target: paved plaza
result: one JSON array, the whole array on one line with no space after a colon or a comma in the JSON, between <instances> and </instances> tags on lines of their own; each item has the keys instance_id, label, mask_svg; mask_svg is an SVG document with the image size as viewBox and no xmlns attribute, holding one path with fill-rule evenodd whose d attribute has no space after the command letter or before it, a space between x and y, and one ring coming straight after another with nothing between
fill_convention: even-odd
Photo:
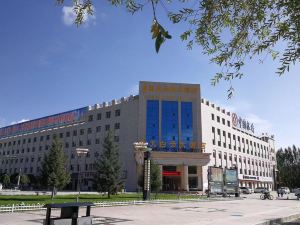
<instances>
[{"instance_id":1,"label":"paved plaza","mask_svg":"<svg viewBox=\"0 0 300 225\"><path fill-rule=\"evenodd\" d=\"M94 224L117 225L149 225L158 224L165 225L169 224L176 225L209 225L228 224L232 225L239 224L260 224L268 220L285 217L289 217L293 215L300 214L300 201L295 199L267 200L260 200L258 194L254 194L243 200L199 202L194 202L172 203L155 205L151 204L145 205L126 206L99 208L93 208L91 213L94 217ZM31 212L7 214L0 214L0 225L33 225L42 224L42 221L45 217L45 211L39 211L37 212ZM55 211L54 214L58 215L60 211Z\"/></svg>"}]
</instances>

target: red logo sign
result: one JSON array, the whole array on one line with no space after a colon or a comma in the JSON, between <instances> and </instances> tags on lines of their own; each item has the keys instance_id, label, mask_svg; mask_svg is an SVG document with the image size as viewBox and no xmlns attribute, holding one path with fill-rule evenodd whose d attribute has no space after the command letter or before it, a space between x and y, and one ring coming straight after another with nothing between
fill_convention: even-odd
<instances>
[{"instance_id":1,"label":"red logo sign","mask_svg":"<svg viewBox=\"0 0 300 225\"><path fill-rule=\"evenodd\" d=\"M232 115L232 123L234 127L237 127L238 125L238 117L234 112Z\"/></svg>"}]
</instances>

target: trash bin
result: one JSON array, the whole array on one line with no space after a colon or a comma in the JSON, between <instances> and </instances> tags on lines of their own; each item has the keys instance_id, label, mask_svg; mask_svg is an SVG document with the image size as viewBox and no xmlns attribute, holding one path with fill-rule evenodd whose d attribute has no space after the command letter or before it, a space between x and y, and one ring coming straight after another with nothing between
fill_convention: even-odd
<instances>
[{"instance_id":1,"label":"trash bin","mask_svg":"<svg viewBox=\"0 0 300 225\"><path fill-rule=\"evenodd\" d=\"M73 203L49 204L47 204L43 207L47 208L46 217L44 221L44 225L92 225L92 217L90 216L91 206L94 206L94 204L89 202L75 202ZM61 209L60 217L56 218L51 218L51 209L54 209L53 208L57 209ZM82 217L79 217L79 208L82 207L87 207L86 210L86 215Z\"/></svg>"}]
</instances>

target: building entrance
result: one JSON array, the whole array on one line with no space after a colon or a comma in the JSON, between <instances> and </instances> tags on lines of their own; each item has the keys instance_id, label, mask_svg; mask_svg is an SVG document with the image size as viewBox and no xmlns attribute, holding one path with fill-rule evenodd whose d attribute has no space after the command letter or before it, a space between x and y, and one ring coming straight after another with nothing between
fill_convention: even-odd
<instances>
[{"instance_id":1,"label":"building entrance","mask_svg":"<svg viewBox=\"0 0 300 225\"><path fill-rule=\"evenodd\" d=\"M181 179L180 176L163 176L163 191L179 191L181 183Z\"/></svg>"}]
</instances>

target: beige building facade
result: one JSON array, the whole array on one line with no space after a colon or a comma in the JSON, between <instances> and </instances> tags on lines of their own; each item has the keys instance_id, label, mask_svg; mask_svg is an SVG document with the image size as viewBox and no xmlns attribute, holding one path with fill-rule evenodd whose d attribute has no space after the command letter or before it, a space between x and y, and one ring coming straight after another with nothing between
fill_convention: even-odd
<instances>
[{"instance_id":1,"label":"beige building facade","mask_svg":"<svg viewBox=\"0 0 300 225\"><path fill-rule=\"evenodd\" d=\"M122 177L127 191L136 191L138 187L139 174L134 155L133 142L145 141L152 150L151 157L155 163L159 165L161 170L164 191L193 190L203 190L207 188L207 166L216 166L226 168L237 166L239 173L240 185L253 187L262 186L272 188L275 165L275 142L272 136L264 135L259 137L248 131L238 126L240 121L235 114L228 112L201 98L200 84L193 84L150 82L140 81L138 95L102 103L42 118L11 126L0 128L0 173L16 174L21 173L37 176L41 173L41 165L44 155L48 153L55 135L63 144L65 153L68 158L66 166L72 175L72 181L67 188L75 190L79 173L81 177L81 190L93 190L93 180L95 169L94 163L101 154L103 140L108 131L113 131L115 141L118 145L122 164ZM75 150L79 148L89 149L89 154L85 157L78 158Z\"/></svg>"}]
</instances>

